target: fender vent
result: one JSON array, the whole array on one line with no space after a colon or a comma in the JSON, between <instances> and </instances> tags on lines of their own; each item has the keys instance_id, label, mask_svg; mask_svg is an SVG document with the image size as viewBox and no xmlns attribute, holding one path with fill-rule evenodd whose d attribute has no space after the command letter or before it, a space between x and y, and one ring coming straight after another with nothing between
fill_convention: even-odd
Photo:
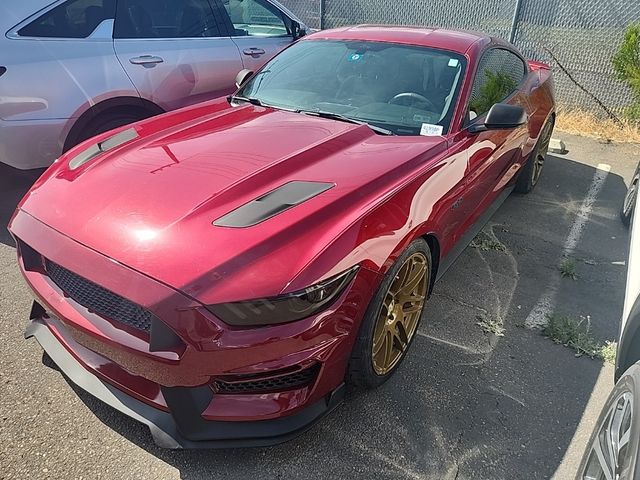
<instances>
[{"instance_id":1,"label":"fender vent","mask_svg":"<svg viewBox=\"0 0 640 480\"><path fill-rule=\"evenodd\" d=\"M224 227L240 228L253 226L265 221L334 187L336 185L332 183L293 181L286 184L240 207L215 221L212 225Z\"/></svg>"}]
</instances>

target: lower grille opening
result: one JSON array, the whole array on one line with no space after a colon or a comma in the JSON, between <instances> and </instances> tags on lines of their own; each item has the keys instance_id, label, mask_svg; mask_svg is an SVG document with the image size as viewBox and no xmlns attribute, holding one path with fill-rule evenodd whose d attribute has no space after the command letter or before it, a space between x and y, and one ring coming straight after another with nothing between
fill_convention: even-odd
<instances>
[{"instance_id":1,"label":"lower grille opening","mask_svg":"<svg viewBox=\"0 0 640 480\"><path fill-rule=\"evenodd\" d=\"M45 258L45 270L51 281L61 289L64 294L89 310L103 317L144 332L150 333L152 321L155 317L152 313L140 306L88 280Z\"/></svg>"},{"instance_id":2,"label":"lower grille opening","mask_svg":"<svg viewBox=\"0 0 640 480\"><path fill-rule=\"evenodd\" d=\"M264 379L258 379L254 376L251 380L224 381L218 380L214 382L213 387L215 392L221 394L238 394L261 393L276 392L292 390L302 388L311 384L314 382L320 369L320 365L317 364L311 367L291 373L282 375L274 376Z\"/></svg>"}]
</instances>

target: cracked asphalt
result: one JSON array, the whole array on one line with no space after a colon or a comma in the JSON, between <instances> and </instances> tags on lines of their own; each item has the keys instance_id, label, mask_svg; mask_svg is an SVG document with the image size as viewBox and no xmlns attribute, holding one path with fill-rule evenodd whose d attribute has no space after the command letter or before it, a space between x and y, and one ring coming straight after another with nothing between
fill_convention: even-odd
<instances>
[{"instance_id":1,"label":"cracked asphalt","mask_svg":"<svg viewBox=\"0 0 640 480\"><path fill-rule=\"evenodd\" d=\"M628 235L617 216L629 180L640 157L640 145L604 144L580 137L556 135L565 140L570 154L549 157L539 187L529 196L512 195L485 228L481 238L504 245L505 249L468 248L436 287L409 355L396 377L376 391L349 395L343 405L302 437L284 445L264 449L213 451L164 451L154 446L146 429L68 384L57 370L43 366L40 346L22 338L32 298L16 267L13 242L3 228L0 237L0 479L286 479L478 479L572 478L596 417L613 383L613 367L581 356L524 327L527 318L551 283L557 284L550 312L590 319L595 337L601 341L616 339L624 294ZM573 255L578 280L558 279L558 269L566 239L600 163L612 166ZM4 168L0 170L0 223L6 224L15 205L33 179ZM477 325L479 318L503 319L505 331L503 338L487 334Z\"/></svg>"}]
</instances>

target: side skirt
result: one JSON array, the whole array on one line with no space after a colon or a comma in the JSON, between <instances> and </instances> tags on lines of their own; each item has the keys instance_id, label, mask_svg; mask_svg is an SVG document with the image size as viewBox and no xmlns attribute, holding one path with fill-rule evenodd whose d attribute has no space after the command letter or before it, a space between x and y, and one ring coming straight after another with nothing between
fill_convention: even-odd
<instances>
[{"instance_id":1,"label":"side skirt","mask_svg":"<svg viewBox=\"0 0 640 480\"><path fill-rule=\"evenodd\" d=\"M491 218L512 192L515 187L515 184L507 187L494 201L491 205L465 233L445 257L441 261L436 280L437 281L442 277L460 255L464 251L477 235L481 231Z\"/></svg>"}]
</instances>

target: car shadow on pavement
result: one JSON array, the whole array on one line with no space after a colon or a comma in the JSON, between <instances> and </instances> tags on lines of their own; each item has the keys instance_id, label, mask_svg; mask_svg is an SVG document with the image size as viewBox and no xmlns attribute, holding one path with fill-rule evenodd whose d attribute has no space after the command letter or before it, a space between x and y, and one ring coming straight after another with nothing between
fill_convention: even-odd
<instances>
[{"instance_id":1,"label":"car shadow on pavement","mask_svg":"<svg viewBox=\"0 0 640 480\"><path fill-rule=\"evenodd\" d=\"M15 246L15 243L7 229L8 223L15 210L16 206L29 189L44 171L44 169L21 171L0 163L0 243L10 246Z\"/></svg>"},{"instance_id":2,"label":"car shadow on pavement","mask_svg":"<svg viewBox=\"0 0 640 480\"><path fill-rule=\"evenodd\" d=\"M626 189L623 178L612 173L607 178L573 257L577 265L577 281L556 277L567 237L597 168L565 158L549 156L541 183L530 196L511 195L482 233L505 248L468 248L436 287L408 357L396 376L376 391L349 394L344 404L302 436L286 444L269 448L203 451L166 451L155 446L146 428L74 387L83 402L105 424L137 446L179 470L182 479L234 478L392 478L552 478L567 452L601 371L608 372L600 361L575 356L573 352L542 337L538 331L524 328L528 314L554 284L551 314L560 313L574 317L589 316L595 337L600 341L616 339L623 298L625 269L617 263L626 260L628 235L616 216ZM504 336L487 335L477 324L483 317L503 321ZM21 188L14 188L16 201Z\"/></svg>"}]
</instances>

